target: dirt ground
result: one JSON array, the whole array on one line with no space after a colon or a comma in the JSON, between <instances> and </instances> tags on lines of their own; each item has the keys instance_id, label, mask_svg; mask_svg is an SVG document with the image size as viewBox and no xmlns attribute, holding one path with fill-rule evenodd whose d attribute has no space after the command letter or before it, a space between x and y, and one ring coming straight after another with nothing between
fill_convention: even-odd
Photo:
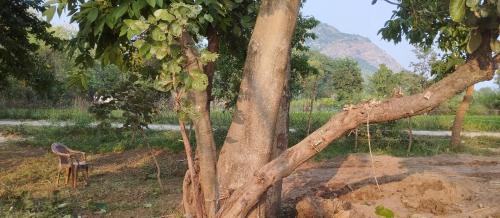
<instances>
[{"instance_id":1,"label":"dirt ground","mask_svg":"<svg viewBox=\"0 0 500 218\"><path fill-rule=\"evenodd\" d=\"M468 155L441 155L432 157L400 158L388 156L375 156L374 172L372 170L369 155L361 154L354 154L346 157L319 163L311 162L301 167L284 181L283 198L285 202L284 217L298 216L303 217L377 217L374 210L378 206L382 206L393 211L396 217L409 217L413 218L434 217L500 217L500 157L484 157ZM380 188L377 188L372 171L376 175ZM322 214L322 209L328 215Z\"/></svg>"},{"instance_id":2,"label":"dirt ground","mask_svg":"<svg viewBox=\"0 0 500 218\"><path fill-rule=\"evenodd\" d=\"M394 211L395 217L409 217L413 218L434 217L500 217L500 156L489 157L466 155L443 155L428 157L399 158L387 156L375 156L375 173L381 190L376 186L373 178L369 156L365 154L355 154L322 162L309 161L284 180L283 195L283 217L377 217L374 210L379 205ZM182 176L185 170L185 166L183 154L175 154L163 151L156 151L161 165L164 190L160 192L154 173L154 165L147 149L139 149L116 153L90 155L89 161L92 165L89 186L80 185L76 190L64 185L55 186L57 159L45 148L36 148L16 143L0 142L0 216L22 217L33 213L37 216L60 217L70 214L85 217L182 217L180 205ZM27 210L2 208L2 204L11 203L20 196L23 191L29 193L29 200L35 202ZM44 202L52 202L53 208L42 206Z\"/></svg>"},{"instance_id":3,"label":"dirt ground","mask_svg":"<svg viewBox=\"0 0 500 218\"><path fill-rule=\"evenodd\" d=\"M73 189L61 179L61 185L55 185L58 159L49 152L48 148L38 148L25 145L21 143L0 143L0 217L62 217L66 216L75 217L79 216L84 217L182 217L180 204L182 179L186 169L183 162L183 154L175 154L164 151L155 151L161 166L163 190L160 189L156 179L155 167L148 149L138 149L117 153L96 154L88 156L88 161L91 165L89 185L84 185L84 181L79 181L77 189Z\"/></svg>"}]
</instances>

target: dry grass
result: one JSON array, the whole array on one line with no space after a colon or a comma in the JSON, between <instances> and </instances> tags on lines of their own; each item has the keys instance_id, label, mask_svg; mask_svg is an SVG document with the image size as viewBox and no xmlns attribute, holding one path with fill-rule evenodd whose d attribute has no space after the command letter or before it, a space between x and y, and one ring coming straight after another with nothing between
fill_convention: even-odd
<instances>
[{"instance_id":1,"label":"dry grass","mask_svg":"<svg viewBox=\"0 0 500 218\"><path fill-rule=\"evenodd\" d=\"M58 187L55 183L57 159L44 148L37 148L15 144L1 143L0 148L0 198L0 217L62 217L66 216L101 217L182 217L180 208L181 188L182 179L185 168L182 154L174 154L164 151L156 150L161 167L164 190L160 191L156 180L154 165L147 150L143 149L132 150L119 153L109 153L89 156L89 161L92 165L90 176L90 184L85 187L81 181L76 191L62 182Z\"/></svg>"}]
</instances>

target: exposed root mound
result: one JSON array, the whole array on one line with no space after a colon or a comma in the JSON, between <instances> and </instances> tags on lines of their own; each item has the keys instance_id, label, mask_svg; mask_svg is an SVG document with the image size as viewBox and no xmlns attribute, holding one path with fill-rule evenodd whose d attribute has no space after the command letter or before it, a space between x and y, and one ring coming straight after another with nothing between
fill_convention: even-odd
<instances>
[{"instance_id":1,"label":"exposed root mound","mask_svg":"<svg viewBox=\"0 0 500 218\"><path fill-rule=\"evenodd\" d=\"M338 199L324 199L320 197L312 197L308 196L303 199L296 204L297 216L299 218L322 218L327 217L346 218L350 217L351 204Z\"/></svg>"},{"instance_id":2,"label":"exposed root mound","mask_svg":"<svg viewBox=\"0 0 500 218\"><path fill-rule=\"evenodd\" d=\"M457 203L469 198L471 192L454 183L449 182L447 179L435 174L422 174L415 174L408 177L399 182L388 183L381 186L381 192L372 185L361 188L340 198L362 204L369 204L379 200L387 207L403 207L409 212L426 213L436 215L441 215L452 214L461 212L457 205Z\"/></svg>"},{"instance_id":3,"label":"exposed root mound","mask_svg":"<svg viewBox=\"0 0 500 218\"><path fill-rule=\"evenodd\" d=\"M461 186L451 182L437 174L419 173L407 177L399 181L394 181L390 179L382 185L380 190L368 180L363 184L359 184L350 192L344 193L333 190L325 192L328 187L323 187L312 196L305 197L296 204L297 217L306 218L339 217L376 217L374 207L381 205L395 211L398 217L405 217L417 215L432 216L441 216L461 213L458 203L471 198L471 191L466 189Z\"/></svg>"}]
</instances>

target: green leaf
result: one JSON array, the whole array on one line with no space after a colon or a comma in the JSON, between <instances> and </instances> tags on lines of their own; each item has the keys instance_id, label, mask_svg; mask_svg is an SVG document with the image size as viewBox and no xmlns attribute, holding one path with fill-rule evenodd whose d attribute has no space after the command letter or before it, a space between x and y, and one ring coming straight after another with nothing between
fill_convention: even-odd
<instances>
[{"instance_id":1,"label":"green leaf","mask_svg":"<svg viewBox=\"0 0 500 218\"><path fill-rule=\"evenodd\" d=\"M88 22L91 23L95 21L98 15L99 10L97 9L99 8L92 8L87 15Z\"/></svg>"},{"instance_id":2,"label":"green leaf","mask_svg":"<svg viewBox=\"0 0 500 218\"><path fill-rule=\"evenodd\" d=\"M140 10L146 6L146 2L144 1L135 1L132 5L132 9L136 15L136 16L140 16Z\"/></svg>"},{"instance_id":3,"label":"green leaf","mask_svg":"<svg viewBox=\"0 0 500 218\"><path fill-rule=\"evenodd\" d=\"M152 36L153 40L158 41L163 41L167 38L166 37L165 33L158 28L155 28L152 32Z\"/></svg>"},{"instance_id":4,"label":"green leaf","mask_svg":"<svg viewBox=\"0 0 500 218\"><path fill-rule=\"evenodd\" d=\"M56 10L56 7L55 6L51 6L47 8L43 13L44 16L46 16L47 20L48 21L50 22L52 20Z\"/></svg>"},{"instance_id":5,"label":"green leaf","mask_svg":"<svg viewBox=\"0 0 500 218\"><path fill-rule=\"evenodd\" d=\"M450 0L450 8L449 6L450 13L452 20L456 22L460 22L464 19L466 10L465 9L466 4L466 0Z\"/></svg>"},{"instance_id":6,"label":"green leaf","mask_svg":"<svg viewBox=\"0 0 500 218\"><path fill-rule=\"evenodd\" d=\"M164 58L168 53L168 51L167 47L163 46L158 46L160 47L153 47L152 49L153 51L153 48L156 48L155 52L156 58L160 60Z\"/></svg>"},{"instance_id":7,"label":"green leaf","mask_svg":"<svg viewBox=\"0 0 500 218\"><path fill-rule=\"evenodd\" d=\"M157 19L164 20L170 22L171 22L176 19L175 18L171 13L169 13L167 9L157 9L153 14Z\"/></svg>"},{"instance_id":8,"label":"green leaf","mask_svg":"<svg viewBox=\"0 0 500 218\"><path fill-rule=\"evenodd\" d=\"M467 51L468 53L472 53L475 51L480 47L482 40L481 34L476 30L474 30L469 33L469 34L467 46Z\"/></svg>"},{"instance_id":9,"label":"green leaf","mask_svg":"<svg viewBox=\"0 0 500 218\"><path fill-rule=\"evenodd\" d=\"M382 216L386 218L394 218L394 212L391 210L380 205L376 207L375 214L380 215L378 216Z\"/></svg>"},{"instance_id":10,"label":"green leaf","mask_svg":"<svg viewBox=\"0 0 500 218\"><path fill-rule=\"evenodd\" d=\"M210 14L206 14L203 16L205 20L211 23L213 22L213 18Z\"/></svg>"},{"instance_id":11,"label":"green leaf","mask_svg":"<svg viewBox=\"0 0 500 218\"><path fill-rule=\"evenodd\" d=\"M146 0L146 1L151 7L155 7L156 1L157 0Z\"/></svg>"},{"instance_id":12,"label":"green leaf","mask_svg":"<svg viewBox=\"0 0 500 218\"><path fill-rule=\"evenodd\" d=\"M177 23L173 23L170 25L170 29L172 34L173 35L177 37L179 37L182 33L182 29L181 25L180 25Z\"/></svg>"},{"instance_id":13,"label":"green leaf","mask_svg":"<svg viewBox=\"0 0 500 218\"><path fill-rule=\"evenodd\" d=\"M200 58L203 63L213 62L218 58L218 54L216 53L210 52L206 50L205 50L201 52Z\"/></svg>"},{"instance_id":14,"label":"green leaf","mask_svg":"<svg viewBox=\"0 0 500 218\"><path fill-rule=\"evenodd\" d=\"M478 6L480 1L481 0L466 0L466 6L472 8L474 8Z\"/></svg>"},{"instance_id":15,"label":"green leaf","mask_svg":"<svg viewBox=\"0 0 500 218\"><path fill-rule=\"evenodd\" d=\"M148 44L144 44L144 45L140 47L139 52L140 55L145 56L148 54L151 48L152 47Z\"/></svg>"},{"instance_id":16,"label":"green leaf","mask_svg":"<svg viewBox=\"0 0 500 218\"><path fill-rule=\"evenodd\" d=\"M127 34L128 30L128 29L127 25L122 25L121 27L119 36L123 36L123 35ZM109 27L109 24L108 25Z\"/></svg>"},{"instance_id":17,"label":"green leaf","mask_svg":"<svg viewBox=\"0 0 500 218\"><path fill-rule=\"evenodd\" d=\"M137 40L133 43L134 47L135 47L139 49L144 45L145 41L141 39L140 39L138 40Z\"/></svg>"},{"instance_id":18,"label":"green leaf","mask_svg":"<svg viewBox=\"0 0 500 218\"><path fill-rule=\"evenodd\" d=\"M128 5L129 7L128 3L124 3L120 5L114 12L114 13L116 20L119 20L117 19L121 17L127 12L128 8Z\"/></svg>"},{"instance_id":19,"label":"green leaf","mask_svg":"<svg viewBox=\"0 0 500 218\"><path fill-rule=\"evenodd\" d=\"M116 21L115 17L111 15L107 15L106 18L105 23L106 21L107 26L111 29L113 29L116 23ZM122 35L121 33L120 35Z\"/></svg>"},{"instance_id":20,"label":"green leaf","mask_svg":"<svg viewBox=\"0 0 500 218\"><path fill-rule=\"evenodd\" d=\"M206 74L200 72L196 72L191 74L190 75L192 79L191 88L196 91L204 91L208 85L208 78Z\"/></svg>"},{"instance_id":21,"label":"green leaf","mask_svg":"<svg viewBox=\"0 0 500 218\"><path fill-rule=\"evenodd\" d=\"M162 6L163 8L163 0L157 0L156 4L161 8Z\"/></svg>"}]
</instances>

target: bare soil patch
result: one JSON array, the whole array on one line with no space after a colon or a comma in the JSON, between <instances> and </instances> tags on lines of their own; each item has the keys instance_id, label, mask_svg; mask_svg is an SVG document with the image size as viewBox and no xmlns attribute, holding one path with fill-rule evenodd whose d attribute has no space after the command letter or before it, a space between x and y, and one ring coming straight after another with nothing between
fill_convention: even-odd
<instances>
[{"instance_id":1,"label":"bare soil patch","mask_svg":"<svg viewBox=\"0 0 500 218\"><path fill-rule=\"evenodd\" d=\"M431 157L401 158L386 156L375 156L375 172L380 185L380 191L376 186L373 177L369 157L363 154L356 154L345 157L318 163L309 163L299 169L284 181L283 195L284 203L283 217L377 217L374 210L378 206L382 206L393 211L396 217L500 217L500 157L486 157L467 155L442 155Z\"/></svg>"}]
</instances>

